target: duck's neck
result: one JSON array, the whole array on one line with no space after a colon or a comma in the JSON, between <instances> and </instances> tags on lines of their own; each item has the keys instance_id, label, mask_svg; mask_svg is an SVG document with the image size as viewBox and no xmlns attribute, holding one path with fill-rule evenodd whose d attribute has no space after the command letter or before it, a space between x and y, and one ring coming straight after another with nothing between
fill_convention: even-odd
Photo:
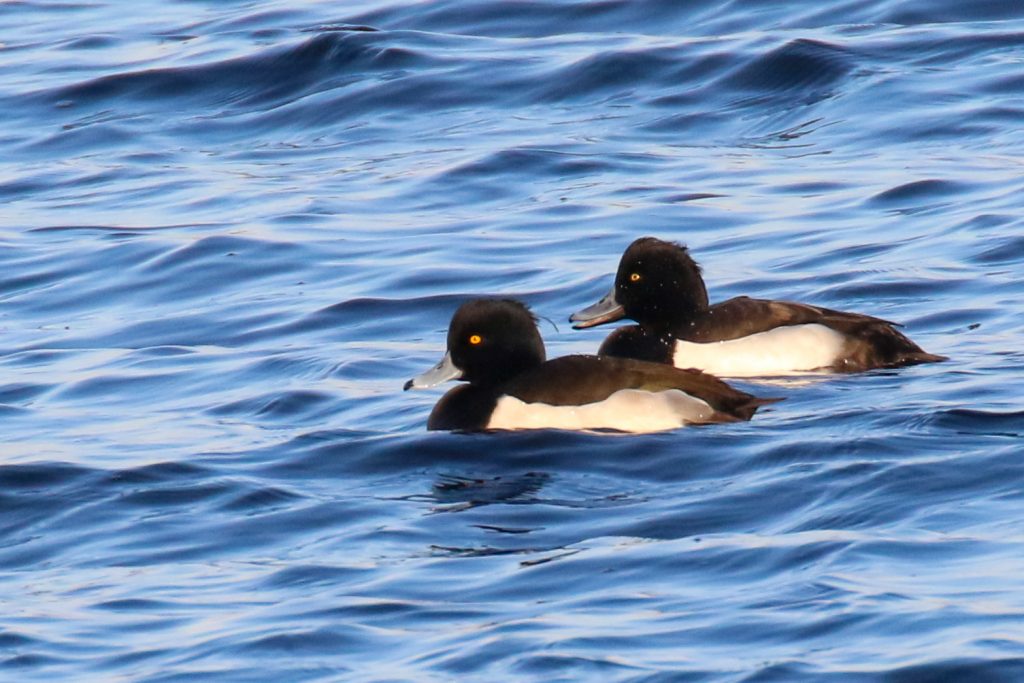
<instances>
[{"instance_id":1,"label":"duck's neck","mask_svg":"<svg viewBox=\"0 0 1024 683\"><path fill-rule=\"evenodd\" d=\"M485 388L495 388L541 365L544 361L544 356L531 349L514 349L502 354L499 360L484 367L476 368L464 375L473 385Z\"/></svg>"},{"instance_id":2,"label":"duck's neck","mask_svg":"<svg viewBox=\"0 0 1024 683\"><path fill-rule=\"evenodd\" d=\"M649 332L657 336L676 333L692 326L706 315L709 309L706 290L701 282L698 290L688 289L676 289L675 295L669 294L654 301L648 302L643 311L631 317L636 320Z\"/></svg>"}]
</instances>

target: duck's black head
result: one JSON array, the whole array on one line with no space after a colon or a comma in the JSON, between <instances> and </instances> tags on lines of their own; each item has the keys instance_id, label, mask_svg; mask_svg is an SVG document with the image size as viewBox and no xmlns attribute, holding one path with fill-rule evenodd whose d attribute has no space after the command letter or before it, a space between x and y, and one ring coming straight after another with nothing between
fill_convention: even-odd
<instances>
[{"instance_id":1,"label":"duck's black head","mask_svg":"<svg viewBox=\"0 0 1024 683\"><path fill-rule=\"evenodd\" d=\"M450 323L447 343L454 365L462 370L462 379L475 384L498 384L538 365L545 361L545 348L534 317L524 304L514 300L494 300L483 299L467 302L457 310Z\"/></svg>"},{"instance_id":2,"label":"duck's black head","mask_svg":"<svg viewBox=\"0 0 1024 683\"><path fill-rule=\"evenodd\" d=\"M708 309L708 296L699 268L685 246L651 237L644 237L636 240L626 249L620 261L612 292L597 304L574 314L571 319L577 328L588 327L626 317L654 330L672 329Z\"/></svg>"},{"instance_id":3,"label":"duck's black head","mask_svg":"<svg viewBox=\"0 0 1024 683\"><path fill-rule=\"evenodd\" d=\"M479 386L495 386L539 365L545 361L545 349L533 315L527 307L518 301L505 299L476 299L463 304L455 313L450 323L445 357L435 368L408 382L405 388L432 386L447 379L460 379Z\"/></svg>"}]
</instances>

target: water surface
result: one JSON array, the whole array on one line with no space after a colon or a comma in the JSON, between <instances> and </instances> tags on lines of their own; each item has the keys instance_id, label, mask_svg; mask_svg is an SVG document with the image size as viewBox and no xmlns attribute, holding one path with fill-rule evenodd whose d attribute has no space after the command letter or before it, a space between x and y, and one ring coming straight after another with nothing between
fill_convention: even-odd
<instances>
[{"instance_id":1,"label":"water surface","mask_svg":"<svg viewBox=\"0 0 1024 683\"><path fill-rule=\"evenodd\" d=\"M510 0L303 2L22 2L0 9L0 144L0 677L21 680L583 680L1019 680L1024 678L1024 532L1022 517L1024 186L1024 16L1018 2L905 0L814 3ZM909 336L951 362L861 375L737 383L746 390L787 398L747 423L637 436L545 432L480 435L427 434L424 422L440 391L401 393L402 383L439 359L449 316L464 299L489 293L520 297L539 313L550 356L595 351L607 330L571 331L564 317L606 292L621 250L645 233L687 243L703 266L713 300L747 293L869 313L903 323Z\"/></svg>"}]
</instances>

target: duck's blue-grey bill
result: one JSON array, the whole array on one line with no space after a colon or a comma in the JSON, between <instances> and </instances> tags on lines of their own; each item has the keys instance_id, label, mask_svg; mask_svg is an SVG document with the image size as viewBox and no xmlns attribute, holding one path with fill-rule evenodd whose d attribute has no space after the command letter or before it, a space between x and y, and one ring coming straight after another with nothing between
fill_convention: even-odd
<instances>
[{"instance_id":1,"label":"duck's blue-grey bill","mask_svg":"<svg viewBox=\"0 0 1024 683\"><path fill-rule=\"evenodd\" d=\"M455 366L451 358L450 353L446 352L441 361L435 366L429 370L406 382L403 389L408 390L412 388L430 388L448 380L461 378L462 374L462 370Z\"/></svg>"},{"instance_id":2,"label":"duck's blue-grey bill","mask_svg":"<svg viewBox=\"0 0 1024 683\"><path fill-rule=\"evenodd\" d=\"M622 319L624 315L623 307L616 301L614 289L595 304L573 313L570 317L574 329L583 329Z\"/></svg>"}]
</instances>

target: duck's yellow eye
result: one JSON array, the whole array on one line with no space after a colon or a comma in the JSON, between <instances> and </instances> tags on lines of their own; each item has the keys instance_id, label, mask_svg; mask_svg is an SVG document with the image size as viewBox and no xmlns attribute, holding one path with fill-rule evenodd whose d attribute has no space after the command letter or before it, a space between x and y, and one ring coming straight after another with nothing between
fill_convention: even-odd
<instances>
[{"instance_id":1,"label":"duck's yellow eye","mask_svg":"<svg viewBox=\"0 0 1024 683\"><path fill-rule=\"evenodd\" d=\"M630 281L633 282L637 282L641 279L641 275L638 273L633 272L630 276Z\"/></svg>"},{"instance_id":2,"label":"duck's yellow eye","mask_svg":"<svg viewBox=\"0 0 1024 683\"><path fill-rule=\"evenodd\" d=\"M482 341L482 336L474 334L469 337L469 343L472 345L479 345Z\"/></svg>"}]
</instances>

